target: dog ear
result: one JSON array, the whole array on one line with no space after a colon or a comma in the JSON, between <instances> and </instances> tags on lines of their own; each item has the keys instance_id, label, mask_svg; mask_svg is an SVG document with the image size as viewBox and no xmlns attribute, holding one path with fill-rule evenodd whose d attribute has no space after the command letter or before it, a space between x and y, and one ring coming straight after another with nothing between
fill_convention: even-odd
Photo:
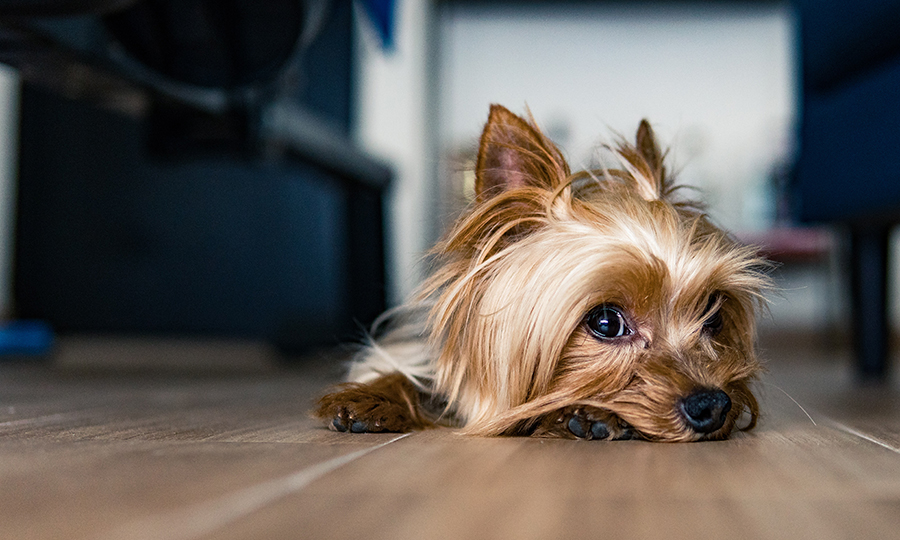
<instances>
[{"instance_id":1,"label":"dog ear","mask_svg":"<svg viewBox=\"0 0 900 540\"><path fill-rule=\"evenodd\" d=\"M652 128L647 120L642 119L637 131L636 138L637 150L644 159L655 177L661 177L664 170L663 165L663 155L657 142Z\"/></svg>"},{"instance_id":2,"label":"dog ear","mask_svg":"<svg viewBox=\"0 0 900 540\"><path fill-rule=\"evenodd\" d=\"M481 137L476 166L476 195L479 200L485 200L512 189L528 187L547 189L553 189L569 175L568 167L559 150L534 124L519 117L500 105L493 104L490 109L489 117Z\"/></svg>"},{"instance_id":3,"label":"dog ear","mask_svg":"<svg viewBox=\"0 0 900 540\"><path fill-rule=\"evenodd\" d=\"M660 148L650 123L646 119L642 119L638 128L636 136L636 144L637 150L640 155L649 169L650 177L653 181L655 190L658 196L663 196L666 178L666 172L664 164L665 154Z\"/></svg>"},{"instance_id":4,"label":"dog ear","mask_svg":"<svg viewBox=\"0 0 900 540\"><path fill-rule=\"evenodd\" d=\"M664 165L665 153L660 149L651 126L647 120L642 120L638 128L636 136L636 142L634 146L623 142L618 149L619 153L633 168L633 176L636 183L636 187L641 196L647 200L664 199L668 192L666 173Z\"/></svg>"}]
</instances>

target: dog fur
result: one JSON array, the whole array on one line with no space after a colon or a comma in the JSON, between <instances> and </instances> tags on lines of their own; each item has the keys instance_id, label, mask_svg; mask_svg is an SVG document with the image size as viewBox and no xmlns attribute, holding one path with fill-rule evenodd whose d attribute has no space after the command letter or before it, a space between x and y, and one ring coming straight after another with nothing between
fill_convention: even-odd
<instances>
[{"instance_id":1,"label":"dog fur","mask_svg":"<svg viewBox=\"0 0 900 540\"><path fill-rule=\"evenodd\" d=\"M376 323L370 343L359 353L350 370L349 381L321 399L315 413L334 430L356 432L419 430L447 423L472 436L523 435L593 439L639 438L662 441L689 441L727 438L735 429L752 429L760 413L750 385L762 370L754 349L755 316L769 283L766 261L711 223L700 204L681 197L682 191L667 174L664 158L649 123L641 121L634 144L623 141L613 148L617 165L573 174L560 151L533 122L494 104L481 137L476 167L476 199L435 250L435 271L410 303L388 313Z\"/></svg>"}]
</instances>

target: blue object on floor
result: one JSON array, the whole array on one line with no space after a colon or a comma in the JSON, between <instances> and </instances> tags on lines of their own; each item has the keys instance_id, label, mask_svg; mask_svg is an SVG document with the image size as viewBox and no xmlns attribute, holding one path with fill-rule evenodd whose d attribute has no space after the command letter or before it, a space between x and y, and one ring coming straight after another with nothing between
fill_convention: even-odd
<instances>
[{"instance_id":1,"label":"blue object on floor","mask_svg":"<svg viewBox=\"0 0 900 540\"><path fill-rule=\"evenodd\" d=\"M54 341L53 331L47 323L37 320L15 320L0 324L0 356L17 355L44 355L50 352Z\"/></svg>"}]
</instances>

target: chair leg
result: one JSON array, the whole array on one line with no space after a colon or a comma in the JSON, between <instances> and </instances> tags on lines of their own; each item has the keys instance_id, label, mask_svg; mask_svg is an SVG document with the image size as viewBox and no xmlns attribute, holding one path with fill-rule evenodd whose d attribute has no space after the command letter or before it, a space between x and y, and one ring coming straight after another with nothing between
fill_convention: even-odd
<instances>
[{"instance_id":1,"label":"chair leg","mask_svg":"<svg viewBox=\"0 0 900 540\"><path fill-rule=\"evenodd\" d=\"M879 382L886 380L889 366L888 281L889 227L874 227L852 229L850 238L851 317L854 323L853 338L857 374L862 381Z\"/></svg>"}]
</instances>

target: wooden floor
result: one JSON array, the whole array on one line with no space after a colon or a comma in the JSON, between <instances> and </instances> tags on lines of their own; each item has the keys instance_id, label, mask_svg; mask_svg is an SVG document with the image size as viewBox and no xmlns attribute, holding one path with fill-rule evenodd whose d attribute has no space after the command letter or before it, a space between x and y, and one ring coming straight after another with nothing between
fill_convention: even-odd
<instances>
[{"instance_id":1,"label":"wooden floor","mask_svg":"<svg viewBox=\"0 0 900 540\"><path fill-rule=\"evenodd\" d=\"M311 400L339 372L333 359L312 360L294 370L274 369L256 348L215 344L103 343L66 341L54 365L0 364L0 539L298 539L658 538L789 539L900 538L900 392L897 388L861 388L853 384L841 354L796 350L768 350L770 373L759 387L765 416L758 430L723 442L662 444L634 441L598 442L463 438L447 430L411 434L352 435L329 432L305 416ZM223 357L223 368L212 369L214 357ZM147 369L158 359L166 370ZM239 358L253 359L242 367Z\"/></svg>"}]
</instances>

